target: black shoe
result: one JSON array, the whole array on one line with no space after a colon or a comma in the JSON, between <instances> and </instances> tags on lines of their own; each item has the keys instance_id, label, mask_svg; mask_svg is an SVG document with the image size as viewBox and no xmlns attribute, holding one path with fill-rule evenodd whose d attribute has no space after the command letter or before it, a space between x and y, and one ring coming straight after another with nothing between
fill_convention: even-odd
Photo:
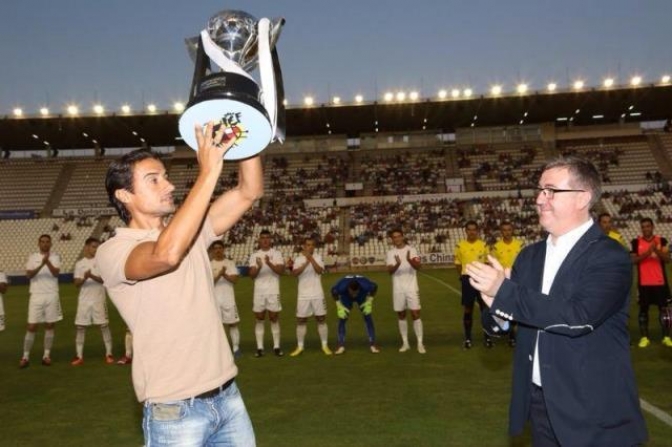
<instances>
[{"instance_id":1,"label":"black shoe","mask_svg":"<svg viewBox=\"0 0 672 447\"><path fill-rule=\"evenodd\" d=\"M492 348L493 348L494 344L492 340L493 339L487 338L484 342L485 347L489 349Z\"/></svg>"},{"instance_id":2,"label":"black shoe","mask_svg":"<svg viewBox=\"0 0 672 447\"><path fill-rule=\"evenodd\" d=\"M472 341L469 339L465 339L463 343L463 349L467 350L472 348Z\"/></svg>"},{"instance_id":3,"label":"black shoe","mask_svg":"<svg viewBox=\"0 0 672 447\"><path fill-rule=\"evenodd\" d=\"M259 358L264 356L264 352L263 349L257 349L254 355L255 358Z\"/></svg>"},{"instance_id":4,"label":"black shoe","mask_svg":"<svg viewBox=\"0 0 672 447\"><path fill-rule=\"evenodd\" d=\"M284 352L279 348L274 348L274 353L277 357L281 357L284 356Z\"/></svg>"}]
</instances>

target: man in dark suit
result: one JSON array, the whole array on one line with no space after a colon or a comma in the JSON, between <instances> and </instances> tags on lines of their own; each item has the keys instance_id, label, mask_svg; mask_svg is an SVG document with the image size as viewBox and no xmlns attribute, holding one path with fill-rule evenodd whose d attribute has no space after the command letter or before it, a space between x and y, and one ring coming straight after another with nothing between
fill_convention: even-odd
<instances>
[{"instance_id":1,"label":"man in dark suit","mask_svg":"<svg viewBox=\"0 0 672 447\"><path fill-rule=\"evenodd\" d=\"M531 421L533 444L537 446L632 446L642 444L647 438L646 427L642 416L629 352L628 315L632 268L628 255L619 244L605 235L591 219L590 210L599 200L601 192L599 173L590 162L574 157L556 159L546 165L540 178L536 202L541 226L549 233L548 238L523 249L516 260L512 270L506 270L491 256L488 264L475 262L468 265L467 273L490 309L483 320L485 331L506 329L510 321L519 322L515 354L509 431L513 435L521 433L527 420Z\"/></svg>"}]
</instances>

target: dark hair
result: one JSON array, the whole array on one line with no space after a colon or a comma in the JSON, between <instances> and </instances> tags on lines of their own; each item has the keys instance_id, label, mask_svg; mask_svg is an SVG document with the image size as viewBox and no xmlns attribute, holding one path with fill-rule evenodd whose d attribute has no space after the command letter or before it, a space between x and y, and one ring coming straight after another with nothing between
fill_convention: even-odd
<instances>
[{"instance_id":1,"label":"dark hair","mask_svg":"<svg viewBox=\"0 0 672 447\"><path fill-rule=\"evenodd\" d=\"M133 184L133 170L136 163L146 159L153 159L161 161L159 156L151 151L146 149L138 149L124 155L110 164L106 174L105 184L110 204L115 208L120 218L127 224L131 221L131 216L124 204L116 198L115 193L117 190L124 189L132 193L134 191Z\"/></svg>"},{"instance_id":2,"label":"dark hair","mask_svg":"<svg viewBox=\"0 0 672 447\"><path fill-rule=\"evenodd\" d=\"M399 233L403 236L404 234L401 228L394 228L388 231L388 237L393 237L391 236L395 233Z\"/></svg>"},{"instance_id":3,"label":"dark hair","mask_svg":"<svg viewBox=\"0 0 672 447\"><path fill-rule=\"evenodd\" d=\"M478 223L474 220L469 220L465 223L464 228L466 229L468 227L473 225L474 226L478 229L479 227Z\"/></svg>"},{"instance_id":4,"label":"dark hair","mask_svg":"<svg viewBox=\"0 0 672 447\"><path fill-rule=\"evenodd\" d=\"M644 217L640 219L640 225L644 223L649 223L653 226L654 224L652 219L648 217Z\"/></svg>"},{"instance_id":5,"label":"dark hair","mask_svg":"<svg viewBox=\"0 0 672 447\"><path fill-rule=\"evenodd\" d=\"M347 289L352 292L358 292L360 289L360 285L358 281L354 279L348 283L348 285Z\"/></svg>"},{"instance_id":6,"label":"dark hair","mask_svg":"<svg viewBox=\"0 0 672 447\"><path fill-rule=\"evenodd\" d=\"M38 241L45 237L48 238L51 242L51 235L47 234L43 234L39 236Z\"/></svg>"},{"instance_id":7,"label":"dark hair","mask_svg":"<svg viewBox=\"0 0 672 447\"><path fill-rule=\"evenodd\" d=\"M500 222L500 229L503 226L507 225L513 227L512 221L504 220Z\"/></svg>"},{"instance_id":8,"label":"dark hair","mask_svg":"<svg viewBox=\"0 0 672 447\"><path fill-rule=\"evenodd\" d=\"M598 215L598 223L604 217L611 217L610 213L606 212L603 212Z\"/></svg>"},{"instance_id":9,"label":"dark hair","mask_svg":"<svg viewBox=\"0 0 672 447\"><path fill-rule=\"evenodd\" d=\"M100 240L98 238L92 237L90 237L85 240L85 245L88 245L95 242L98 243L100 243Z\"/></svg>"},{"instance_id":10,"label":"dark hair","mask_svg":"<svg viewBox=\"0 0 672 447\"><path fill-rule=\"evenodd\" d=\"M574 188L578 187L586 190L591 193L590 208L594 207L600 199L601 195L601 180L599 172L593 163L586 159L575 156L568 156L554 159L545 165L542 172L552 169L567 169L570 175L570 182Z\"/></svg>"},{"instance_id":11,"label":"dark hair","mask_svg":"<svg viewBox=\"0 0 672 447\"><path fill-rule=\"evenodd\" d=\"M267 229L264 229L260 231L259 236L266 235L271 236L271 232Z\"/></svg>"},{"instance_id":12,"label":"dark hair","mask_svg":"<svg viewBox=\"0 0 672 447\"><path fill-rule=\"evenodd\" d=\"M214 248L216 246L222 246L220 247L225 248L225 244L220 240L215 240L210 246L210 248Z\"/></svg>"}]
</instances>

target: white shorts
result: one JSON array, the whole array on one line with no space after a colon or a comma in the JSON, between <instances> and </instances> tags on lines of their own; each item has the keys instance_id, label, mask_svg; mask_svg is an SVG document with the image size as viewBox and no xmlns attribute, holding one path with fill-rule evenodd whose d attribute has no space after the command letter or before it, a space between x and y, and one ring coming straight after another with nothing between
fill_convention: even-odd
<instances>
[{"instance_id":1,"label":"white shorts","mask_svg":"<svg viewBox=\"0 0 672 447\"><path fill-rule=\"evenodd\" d=\"M413 310L417 310L421 309L419 294L417 291L406 291L404 292L394 292L393 297L393 306L395 312L400 312L404 311L408 309Z\"/></svg>"},{"instance_id":2,"label":"white shorts","mask_svg":"<svg viewBox=\"0 0 672 447\"><path fill-rule=\"evenodd\" d=\"M47 323L53 323L62 320L63 318L62 310L59 296L56 294L32 294L29 299L28 320L28 324Z\"/></svg>"},{"instance_id":3,"label":"white shorts","mask_svg":"<svg viewBox=\"0 0 672 447\"><path fill-rule=\"evenodd\" d=\"M253 312L258 313L266 311L275 312L280 312L282 308L280 301L280 294L268 294L266 295L255 295L253 301Z\"/></svg>"},{"instance_id":4,"label":"white shorts","mask_svg":"<svg viewBox=\"0 0 672 447\"><path fill-rule=\"evenodd\" d=\"M100 325L105 325L109 323L107 308L105 299L85 299L78 302L77 312L75 320L75 325L79 326Z\"/></svg>"},{"instance_id":5,"label":"white shorts","mask_svg":"<svg viewBox=\"0 0 672 447\"><path fill-rule=\"evenodd\" d=\"M238 313L237 307L235 304L231 307L232 306L223 307L225 306L218 306L220 316L222 323L227 325L236 324L240 322L239 314Z\"/></svg>"},{"instance_id":6,"label":"white shorts","mask_svg":"<svg viewBox=\"0 0 672 447\"><path fill-rule=\"evenodd\" d=\"M317 299L299 300L297 302L297 309L296 316L299 318L307 318L313 316L325 316L327 312L326 303L326 299L322 298Z\"/></svg>"},{"instance_id":7,"label":"white shorts","mask_svg":"<svg viewBox=\"0 0 672 447\"><path fill-rule=\"evenodd\" d=\"M3 299L0 295L0 331L6 330L5 329L5 315L3 301Z\"/></svg>"},{"instance_id":8,"label":"white shorts","mask_svg":"<svg viewBox=\"0 0 672 447\"><path fill-rule=\"evenodd\" d=\"M235 300L235 297L230 296L215 295L216 304L220 315L221 320L223 324L237 324L240 320Z\"/></svg>"}]
</instances>

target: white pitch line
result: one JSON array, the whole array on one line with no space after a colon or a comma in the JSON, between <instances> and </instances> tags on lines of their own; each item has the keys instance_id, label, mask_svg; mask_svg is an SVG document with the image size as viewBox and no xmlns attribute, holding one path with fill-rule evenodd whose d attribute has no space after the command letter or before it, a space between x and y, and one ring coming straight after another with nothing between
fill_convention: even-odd
<instances>
[{"instance_id":1,"label":"white pitch line","mask_svg":"<svg viewBox=\"0 0 672 447\"><path fill-rule=\"evenodd\" d=\"M456 289L449 284L435 277L422 272L418 272L419 274L435 281L443 285L450 290L456 294L456 295L461 296L461 291L457 289Z\"/></svg>"},{"instance_id":2,"label":"white pitch line","mask_svg":"<svg viewBox=\"0 0 672 447\"><path fill-rule=\"evenodd\" d=\"M659 408L655 406L640 398L640 404L642 409L648 412L660 420L668 426L672 427L672 416Z\"/></svg>"},{"instance_id":3,"label":"white pitch line","mask_svg":"<svg viewBox=\"0 0 672 447\"><path fill-rule=\"evenodd\" d=\"M661 409L655 406L640 398L640 405L643 410L649 413L660 420L668 426L672 427L672 416ZM449 284L435 277L422 272L417 272L421 275L425 277L433 280L443 285L457 295L461 295L461 292L453 287Z\"/></svg>"}]
</instances>

